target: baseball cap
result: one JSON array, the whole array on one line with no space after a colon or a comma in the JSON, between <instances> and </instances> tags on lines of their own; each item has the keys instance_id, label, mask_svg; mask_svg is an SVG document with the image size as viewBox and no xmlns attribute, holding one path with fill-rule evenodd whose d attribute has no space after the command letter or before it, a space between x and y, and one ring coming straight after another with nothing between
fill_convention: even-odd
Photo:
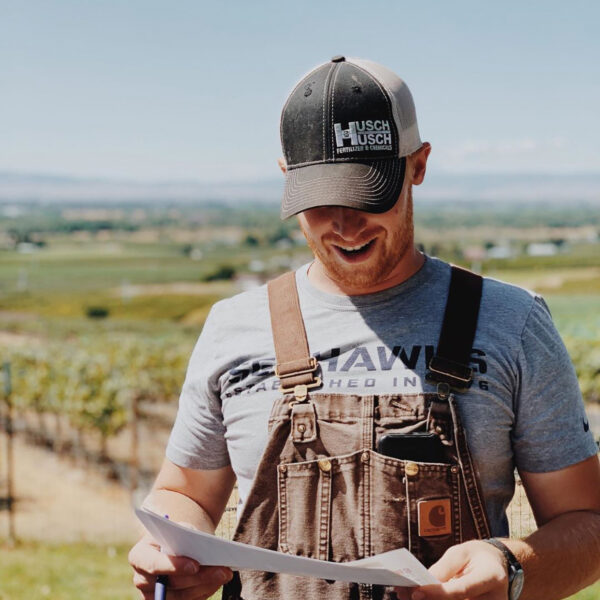
<instances>
[{"instance_id":1,"label":"baseball cap","mask_svg":"<svg viewBox=\"0 0 600 600\"><path fill-rule=\"evenodd\" d=\"M286 179L281 212L282 220L312 207L328 205L342 206L377 213L385 212L394 205L402 190L407 156L420 148L422 144L419 134L414 103L409 88L401 78L385 67L369 60L335 56L328 62L317 67L301 79L291 92L282 111L280 127L282 147L287 166Z\"/></svg>"}]
</instances>

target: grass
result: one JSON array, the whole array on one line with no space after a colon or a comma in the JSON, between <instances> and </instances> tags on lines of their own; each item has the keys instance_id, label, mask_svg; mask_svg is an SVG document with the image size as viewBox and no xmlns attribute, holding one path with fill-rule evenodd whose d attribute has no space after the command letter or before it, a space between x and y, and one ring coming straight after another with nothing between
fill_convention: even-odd
<instances>
[{"instance_id":1,"label":"grass","mask_svg":"<svg viewBox=\"0 0 600 600\"><path fill-rule=\"evenodd\" d=\"M113 245L113 251L101 250L102 246L98 245L90 248L84 246L60 251L50 246L31 254L0 251L0 295L11 296L25 289L34 294L43 295L51 292L82 291L86 292L118 287L124 284L156 284L178 282L199 282L224 265L231 265L239 272L245 272L250 261L256 259L268 264L270 270L276 270L278 262L283 258L289 261L290 255L305 252L303 246L287 252L271 248L257 248L249 249L231 245L211 246L203 250L202 260L193 260L180 249L171 245L153 246L145 252L136 245Z\"/></svg>"},{"instance_id":2,"label":"grass","mask_svg":"<svg viewBox=\"0 0 600 600\"><path fill-rule=\"evenodd\" d=\"M205 318L211 306L222 296L210 293L200 295L170 294L152 295L142 294L131 297L121 297L100 292L96 293L48 293L42 296L29 293L24 293L0 300L0 309L32 313L40 316L70 319L85 317L89 308L100 307L107 310L111 319L144 320L164 319L178 321L193 312L197 314L202 313Z\"/></svg>"},{"instance_id":3,"label":"grass","mask_svg":"<svg viewBox=\"0 0 600 600\"><path fill-rule=\"evenodd\" d=\"M0 600L39 600L47 597L56 600L80 600L85 597L94 600L132 600L139 597L132 583L132 572L127 562L128 548L123 546L96 546L87 544L49 545L38 543L23 543L12 549L0 547ZM571 600L597 600L600 596L600 581L592 586L571 597ZM221 596L219 592L213 596L215 600Z\"/></svg>"},{"instance_id":4,"label":"grass","mask_svg":"<svg viewBox=\"0 0 600 600\"><path fill-rule=\"evenodd\" d=\"M139 598L132 584L132 572L127 562L128 547L96 546L85 544L49 545L34 543L25 543L11 549L0 547L0 600L38 600L46 597L55 600L79 600L86 598L97 600L126 600Z\"/></svg>"},{"instance_id":5,"label":"grass","mask_svg":"<svg viewBox=\"0 0 600 600\"><path fill-rule=\"evenodd\" d=\"M23 287L34 293L42 293L62 291L87 291L117 287L124 283L131 284L166 283L180 281L200 281L201 277L214 269L218 261L204 261L202 265L185 257L162 257L150 258L123 255L63 258L41 253L37 255L0 260L0 278L3 282L2 287L5 293L10 294Z\"/></svg>"},{"instance_id":6,"label":"grass","mask_svg":"<svg viewBox=\"0 0 600 600\"><path fill-rule=\"evenodd\" d=\"M555 294L545 297L550 309L555 323L562 336L570 336L581 339L596 340L600 337L600 295L572 295Z\"/></svg>"},{"instance_id":7,"label":"grass","mask_svg":"<svg viewBox=\"0 0 600 600\"><path fill-rule=\"evenodd\" d=\"M565 266L554 268L506 269L486 269L483 274L499 279L533 290L545 296L556 294L567 295L584 295L597 296L600 291L600 267L596 266L580 267L569 267Z\"/></svg>"}]
</instances>

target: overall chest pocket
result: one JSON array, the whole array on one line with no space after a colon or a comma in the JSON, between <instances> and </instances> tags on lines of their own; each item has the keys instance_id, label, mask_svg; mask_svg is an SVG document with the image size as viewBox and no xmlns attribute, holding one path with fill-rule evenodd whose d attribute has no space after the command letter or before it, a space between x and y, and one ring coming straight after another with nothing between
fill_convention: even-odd
<instances>
[{"instance_id":1,"label":"overall chest pocket","mask_svg":"<svg viewBox=\"0 0 600 600\"><path fill-rule=\"evenodd\" d=\"M448 548L460 541L460 467L456 464L416 462L398 459L371 452L368 487L369 495L369 522L364 525L369 532L369 546L371 554L378 554L401 547L407 548L428 567L437 561Z\"/></svg>"},{"instance_id":2,"label":"overall chest pocket","mask_svg":"<svg viewBox=\"0 0 600 600\"><path fill-rule=\"evenodd\" d=\"M457 465L420 463L406 461L385 456L371 450L361 450L347 455L323 458L304 462L279 465L278 473L279 550L290 554L339 562L344 562L403 547L409 548L418 558L430 564L439 558L448 547L460 540L460 504L459 469Z\"/></svg>"},{"instance_id":3,"label":"overall chest pocket","mask_svg":"<svg viewBox=\"0 0 600 600\"><path fill-rule=\"evenodd\" d=\"M339 562L353 560L361 556L361 543L357 526L364 502L364 480L365 462L361 458L365 452L359 451L345 456L327 457L303 462L279 465L278 475L279 533L279 550L290 554Z\"/></svg>"}]
</instances>

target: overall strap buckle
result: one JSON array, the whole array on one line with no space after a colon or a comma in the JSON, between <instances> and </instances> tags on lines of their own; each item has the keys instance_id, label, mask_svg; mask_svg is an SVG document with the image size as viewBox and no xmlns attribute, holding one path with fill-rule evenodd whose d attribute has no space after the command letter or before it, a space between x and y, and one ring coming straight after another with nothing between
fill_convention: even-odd
<instances>
[{"instance_id":1,"label":"overall strap buckle","mask_svg":"<svg viewBox=\"0 0 600 600\"><path fill-rule=\"evenodd\" d=\"M278 363L275 367L275 374L280 380L280 390L284 393L289 393L293 391L296 401L305 401L309 389L313 389L321 386L322 382L320 377L314 374L318 367L318 363L315 357L310 356L307 360L303 359L284 363Z\"/></svg>"},{"instance_id":2,"label":"overall strap buckle","mask_svg":"<svg viewBox=\"0 0 600 600\"><path fill-rule=\"evenodd\" d=\"M315 357L311 356L306 359L302 359L276 364L274 368L276 376L281 380L286 377L297 375L302 375L314 372L318 368L318 363Z\"/></svg>"},{"instance_id":3,"label":"overall strap buckle","mask_svg":"<svg viewBox=\"0 0 600 600\"><path fill-rule=\"evenodd\" d=\"M306 359L297 360L276 364L274 368L276 376L280 379L280 389L283 394L293 392L295 397L296 401L302 402L306 399L309 389L313 389L321 386L322 382L321 378L314 374L318 368L318 362L315 357L311 356Z\"/></svg>"},{"instance_id":4,"label":"overall strap buckle","mask_svg":"<svg viewBox=\"0 0 600 600\"><path fill-rule=\"evenodd\" d=\"M308 394L308 390L316 388L321 387L322 383L321 377L316 376L314 381L306 384L298 384L291 386L285 387L282 381L280 388L281 392L285 394L293 392L296 401L301 402L305 401Z\"/></svg>"},{"instance_id":5,"label":"overall strap buckle","mask_svg":"<svg viewBox=\"0 0 600 600\"><path fill-rule=\"evenodd\" d=\"M430 360L429 367L429 371L426 376L427 381L446 384L452 389L458 391L466 391L472 382L473 376L473 369L464 365L436 355Z\"/></svg>"},{"instance_id":6,"label":"overall strap buckle","mask_svg":"<svg viewBox=\"0 0 600 600\"><path fill-rule=\"evenodd\" d=\"M294 272L289 272L268 283L268 295L274 345L276 357L275 374L280 379L280 389L284 394L294 392L294 402L303 402L307 397L309 389L317 388L322 386L322 379L315 374L319 367L317 359L310 355L306 333L300 307Z\"/></svg>"}]
</instances>

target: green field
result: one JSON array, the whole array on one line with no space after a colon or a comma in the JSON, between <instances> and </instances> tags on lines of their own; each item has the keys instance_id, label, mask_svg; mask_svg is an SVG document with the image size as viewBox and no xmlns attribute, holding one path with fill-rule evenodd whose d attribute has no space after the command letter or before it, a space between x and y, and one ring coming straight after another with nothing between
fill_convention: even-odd
<instances>
[{"instance_id":1,"label":"green field","mask_svg":"<svg viewBox=\"0 0 600 600\"><path fill-rule=\"evenodd\" d=\"M86 544L53 545L25 544L12 549L0 548L0 600L38 600L42 598L50 598L60 600L81 600L86 597L95 600L124 600L138 597L132 583L132 572L127 562L128 549L124 547L103 547Z\"/></svg>"}]
</instances>

